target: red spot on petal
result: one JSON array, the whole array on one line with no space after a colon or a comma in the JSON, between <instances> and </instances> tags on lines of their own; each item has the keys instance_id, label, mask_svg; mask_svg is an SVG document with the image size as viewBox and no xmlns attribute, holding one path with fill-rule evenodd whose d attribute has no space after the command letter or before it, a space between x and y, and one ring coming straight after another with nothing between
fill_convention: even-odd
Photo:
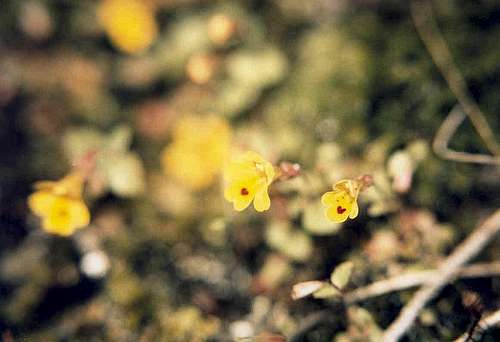
<instances>
[{"instance_id":1,"label":"red spot on petal","mask_svg":"<svg viewBox=\"0 0 500 342\"><path fill-rule=\"evenodd\" d=\"M249 194L249 192L246 188L242 188L240 192L241 194L241 195L245 196Z\"/></svg>"},{"instance_id":2,"label":"red spot on petal","mask_svg":"<svg viewBox=\"0 0 500 342\"><path fill-rule=\"evenodd\" d=\"M339 214L343 214L346 210L347 209L340 207L342 206L337 206L337 213Z\"/></svg>"}]
</instances>

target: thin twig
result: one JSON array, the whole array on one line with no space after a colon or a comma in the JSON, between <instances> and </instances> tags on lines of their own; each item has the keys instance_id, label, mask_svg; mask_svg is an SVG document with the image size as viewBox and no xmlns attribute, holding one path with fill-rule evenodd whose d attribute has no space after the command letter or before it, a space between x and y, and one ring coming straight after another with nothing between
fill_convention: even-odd
<instances>
[{"instance_id":1,"label":"thin twig","mask_svg":"<svg viewBox=\"0 0 500 342\"><path fill-rule=\"evenodd\" d=\"M480 328L477 333L483 334L489 329L495 327L500 327L500 310L498 310L485 317L479 321L478 325ZM469 337L469 333L464 333L458 338L453 342L462 342L466 341Z\"/></svg>"},{"instance_id":2,"label":"thin twig","mask_svg":"<svg viewBox=\"0 0 500 342\"><path fill-rule=\"evenodd\" d=\"M476 130L483 140L487 148L495 155L500 155L500 146L496 141L493 133L481 110L478 105L469 93L466 83L454 62L450 51L435 22L431 5L428 1L412 1L410 7L414 24L421 39L426 46L433 60L445 79L448 85L474 126Z\"/></svg>"},{"instance_id":3,"label":"thin twig","mask_svg":"<svg viewBox=\"0 0 500 342\"><path fill-rule=\"evenodd\" d=\"M421 285L425 283L430 279L436 277L439 271L437 270L427 270L423 271L417 271L375 282L371 284L345 293L343 299L346 304L351 304L399 290L403 290ZM495 276L500 274L500 261L488 263L479 263L468 266L462 267L458 273L457 278L474 278Z\"/></svg>"},{"instance_id":4,"label":"thin twig","mask_svg":"<svg viewBox=\"0 0 500 342\"><path fill-rule=\"evenodd\" d=\"M483 154L477 154L453 151L448 148L448 143L459 126L465 118L465 115L459 105L456 105L444 120L437 132L433 142L433 149L435 153L445 159L461 162L484 164L491 164L500 165L500 157Z\"/></svg>"},{"instance_id":5,"label":"thin twig","mask_svg":"<svg viewBox=\"0 0 500 342\"><path fill-rule=\"evenodd\" d=\"M407 303L393 323L386 329L383 340L386 342L394 342L399 340L413 324L419 313L431 299L435 297L442 288L456 277L461 267L480 252L483 248L500 230L500 209L497 209L492 215L487 218L485 222L481 224L447 257L439 268L434 277L428 279L425 285L417 291L411 300Z\"/></svg>"}]
</instances>

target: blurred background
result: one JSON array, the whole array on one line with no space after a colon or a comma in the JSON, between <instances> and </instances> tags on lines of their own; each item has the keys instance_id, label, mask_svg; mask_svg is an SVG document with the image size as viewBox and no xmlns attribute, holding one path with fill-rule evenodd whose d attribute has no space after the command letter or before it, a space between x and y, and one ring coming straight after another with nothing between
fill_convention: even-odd
<instances>
[{"instance_id":1,"label":"blurred background","mask_svg":"<svg viewBox=\"0 0 500 342\"><path fill-rule=\"evenodd\" d=\"M3 341L227 341L245 338L263 341L376 341L414 291L395 292L347 306L338 301L307 298L293 301L290 296L292 286L301 281L327 279L334 266L347 259L355 264L349 290L411 270L432 269L488 214L499 206L500 174L498 167L447 161L435 155L431 147L434 134L457 101L418 35L407 2L383 0L236 0L232 1L198 0L5 0L0 2L0 329ZM455 62L493 132L500 132L500 5L499 1L434 0L434 16ZM271 210L259 214L251 208L237 213L223 198L221 170L228 154L244 150L256 150L275 165L284 160L301 164L301 176L271 185ZM84 199L91 212L90 225L66 237L46 232L26 203L36 181L60 179L90 159L92 166L85 183ZM405 338L409 341L450 341L462 334L473 320L461 300L462 290L476 291L491 311L500 308L500 278L494 276L456 281L429 304ZM360 216L343 224L328 222L318 198L337 180L371 174L376 184L360 195ZM449 142L452 149L474 153L489 152L467 119ZM475 260L487 262L499 259L498 238ZM483 341L494 341L500 334L494 329L486 333Z\"/></svg>"}]
</instances>

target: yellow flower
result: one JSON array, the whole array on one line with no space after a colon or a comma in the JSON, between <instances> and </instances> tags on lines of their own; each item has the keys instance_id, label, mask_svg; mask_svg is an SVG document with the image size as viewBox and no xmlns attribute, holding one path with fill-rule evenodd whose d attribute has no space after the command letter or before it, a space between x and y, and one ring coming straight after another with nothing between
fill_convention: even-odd
<instances>
[{"instance_id":1,"label":"yellow flower","mask_svg":"<svg viewBox=\"0 0 500 342\"><path fill-rule=\"evenodd\" d=\"M360 181L348 179L349 180L339 180L333 187L333 191L326 192L321 198L322 204L327 207L326 216L331 220L338 223L346 221L348 217L352 219L357 218L359 209L358 207L357 200L362 185Z\"/></svg>"},{"instance_id":2,"label":"yellow flower","mask_svg":"<svg viewBox=\"0 0 500 342\"><path fill-rule=\"evenodd\" d=\"M35 184L36 191L28 197L28 205L33 212L42 218L42 227L48 232L65 236L71 235L76 229L84 227L89 224L90 218L89 210L81 198L83 189L83 177L77 173L72 173L58 181L43 181Z\"/></svg>"},{"instance_id":3,"label":"yellow flower","mask_svg":"<svg viewBox=\"0 0 500 342\"><path fill-rule=\"evenodd\" d=\"M248 151L239 158L229 163L225 171L225 177L228 184L225 190L224 195L225 199L233 203L234 210L241 211L248 207L253 199L253 204L256 211L261 212L269 209L270 205L270 199L268 193L268 188L275 178L275 171L273 165L269 162L265 160L256 152Z\"/></svg>"},{"instance_id":4,"label":"yellow flower","mask_svg":"<svg viewBox=\"0 0 500 342\"><path fill-rule=\"evenodd\" d=\"M130 54L139 53L147 49L157 37L158 29L152 9L144 1L138 0L103 0L100 4L98 10L98 14L100 21L111 41L115 46L124 52Z\"/></svg>"},{"instance_id":5,"label":"yellow flower","mask_svg":"<svg viewBox=\"0 0 500 342\"><path fill-rule=\"evenodd\" d=\"M222 168L225 157L229 148L231 132L229 124L222 118L214 116L201 117L187 116L178 121L173 133L173 141L170 145L166 147L162 154L162 165L166 174L174 178L195 191L211 185Z\"/></svg>"}]
</instances>

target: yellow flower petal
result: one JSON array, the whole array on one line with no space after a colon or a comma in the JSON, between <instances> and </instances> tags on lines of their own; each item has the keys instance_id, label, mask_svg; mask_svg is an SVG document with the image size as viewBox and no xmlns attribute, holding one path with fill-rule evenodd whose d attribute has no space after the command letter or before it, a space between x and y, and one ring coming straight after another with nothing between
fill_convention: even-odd
<instances>
[{"instance_id":1,"label":"yellow flower petal","mask_svg":"<svg viewBox=\"0 0 500 342\"><path fill-rule=\"evenodd\" d=\"M83 190L84 178L80 173L76 172L72 172L59 181L56 182L56 184L52 190L55 194L60 195L66 195L70 197L77 198L81 198Z\"/></svg>"},{"instance_id":2,"label":"yellow flower petal","mask_svg":"<svg viewBox=\"0 0 500 342\"><path fill-rule=\"evenodd\" d=\"M226 179L234 179L249 178L257 176L265 177L267 179L267 183L270 184L274 178L275 172L273 165L269 162L264 159L257 153L253 151L248 151L244 153L244 154L233 160L226 166L225 175Z\"/></svg>"},{"instance_id":3,"label":"yellow flower petal","mask_svg":"<svg viewBox=\"0 0 500 342\"><path fill-rule=\"evenodd\" d=\"M266 161L264 161L264 165L265 173L267 177L267 185L270 185L273 181L275 177L276 174L274 166L270 163Z\"/></svg>"},{"instance_id":4,"label":"yellow flower petal","mask_svg":"<svg viewBox=\"0 0 500 342\"><path fill-rule=\"evenodd\" d=\"M349 218L352 219L356 218L358 216L359 210L358 204L355 202L354 202L351 210L349 214Z\"/></svg>"},{"instance_id":5,"label":"yellow flower petal","mask_svg":"<svg viewBox=\"0 0 500 342\"><path fill-rule=\"evenodd\" d=\"M251 158L251 162L253 166L256 170L260 177L265 178L267 185L270 185L274 180L276 174L274 166L271 163L264 159L258 154L251 151L247 153L247 158Z\"/></svg>"},{"instance_id":6,"label":"yellow flower petal","mask_svg":"<svg viewBox=\"0 0 500 342\"><path fill-rule=\"evenodd\" d=\"M34 188L37 190L49 190L53 188L57 183L58 182L52 181L39 181L34 184Z\"/></svg>"},{"instance_id":7,"label":"yellow flower petal","mask_svg":"<svg viewBox=\"0 0 500 342\"><path fill-rule=\"evenodd\" d=\"M90 214L88 209L82 201L69 198L70 197L57 197L53 202L48 212L45 216L42 222L43 224L43 228L49 232L65 236L71 235L76 229L86 226L90 220Z\"/></svg>"},{"instance_id":8,"label":"yellow flower petal","mask_svg":"<svg viewBox=\"0 0 500 342\"><path fill-rule=\"evenodd\" d=\"M86 205L81 201L74 200L71 204L70 210L71 214L71 225L76 228L82 228L86 226L90 223L90 213Z\"/></svg>"},{"instance_id":9,"label":"yellow flower petal","mask_svg":"<svg viewBox=\"0 0 500 342\"><path fill-rule=\"evenodd\" d=\"M268 194L267 187L268 186L261 186L257 191L255 195L254 202L254 207L256 211L260 212L268 210L270 207L270 198Z\"/></svg>"},{"instance_id":10,"label":"yellow flower petal","mask_svg":"<svg viewBox=\"0 0 500 342\"><path fill-rule=\"evenodd\" d=\"M346 208L340 208L339 210L339 207L332 206L327 209L326 214L326 215L331 221L339 223L346 221L349 215L349 210Z\"/></svg>"},{"instance_id":11,"label":"yellow flower petal","mask_svg":"<svg viewBox=\"0 0 500 342\"><path fill-rule=\"evenodd\" d=\"M74 230L88 225L90 220L90 212L81 198L84 180L83 176L80 173L74 172L58 181L44 181L36 183L35 187L42 190L36 191L28 197L28 205L33 212L42 218L42 227L48 232L66 236L72 234Z\"/></svg>"},{"instance_id":12,"label":"yellow flower petal","mask_svg":"<svg viewBox=\"0 0 500 342\"><path fill-rule=\"evenodd\" d=\"M325 206L333 206L335 203L336 198L339 193L339 191L330 191L323 194L323 196L321 198L321 203Z\"/></svg>"},{"instance_id":13,"label":"yellow flower petal","mask_svg":"<svg viewBox=\"0 0 500 342\"><path fill-rule=\"evenodd\" d=\"M58 221L56 218L50 216L43 218L42 225L43 227L47 232L63 236L69 236L73 234L74 233L74 229L70 225L63 222Z\"/></svg>"},{"instance_id":14,"label":"yellow flower petal","mask_svg":"<svg viewBox=\"0 0 500 342\"><path fill-rule=\"evenodd\" d=\"M237 161L233 161L227 164L224 171L224 178L228 181L239 179L249 179L254 178L259 176L252 161L245 161L239 160Z\"/></svg>"},{"instance_id":15,"label":"yellow flower petal","mask_svg":"<svg viewBox=\"0 0 500 342\"><path fill-rule=\"evenodd\" d=\"M247 208L250 204L252 200L252 198L253 197L249 196L246 198L237 198L233 203L233 208L237 211L242 211Z\"/></svg>"},{"instance_id":16,"label":"yellow flower petal","mask_svg":"<svg viewBox=\"0 0 500 342\"><path fill-rule=\"evenodd\" d=\"M43 191L38 191L32 194L28 198L28 205L33 212L38 215L42 216L46 215L49 211L54 201L57 197L48 191L42 190Z\"/></svg>"},{"instance_id":17,"label":"yellow flower petal","mask_svg":"<svg viewBox=\"0 0 500 342\"><path fill-rule=\"evenodd\" d=\"M63 235L70 235L74 231L74 227L72 227L71 222L72 221L71 216L70 199L62 197L57 197L53 202L48 212L44 218L43 223L43 227L49 232L58 234Z\"/></svg>"},{"instance_id":18,"label":"yellow flower petal","mask_svg":"<svg viewBox=\"0 0 500 342\"><path fill-rule=\"evenodd\" d=\"M233 206L236 211L241 211L247 208L255 196L255 191L256 187L254 183L231 183L225 190L224 195L226 200L233 203Z\"/></svg>"},{"instance_id":19,"label":"yellow flower petal","mask_svg":"<svg viewBox=\"0 0 500 342\"><path fill-rule=\"evenodd\" d=\"M107 34L114 45L124 52L132 54L141 52L148 48L157 37L158 29L152 10L145 2L138 0L104 0L99 7L98 12L99 18Z\"/></svg>"},{"instance_id":20,"label":"yellow flower petal","mask_svg":"<svg viewBox=\"0 0 500 342\"><path fill-rule=\"evenodd\" d=\"M358 213L358 207L356 201L348 192L341 190L333 190L335 191L328 192L323 195L321 199L322 204L328 207L326 214L329 219L335 222L344 222L348 217L355 218Z\"/></svg>"},{"instance_id":21,"label":"yellow flower petal","mask_svg":"<svg viewBox=\"0 0 500 342\"><path fill-rule=\"evenodd\" d=\"M275 171L273 165L261 157L258 153L252 151L248 151L232 161L226 166L224 174L226 180L229 184L225 192L225 196L227 200L233 202L236 210L242 210L248 206L252 199L254 200L254 207L257 211L261 212L269 209L270 205L270 199L268 193L268 187L274 179L275 175ZM245 188L245 192L241 189ZM245 195L241 195L242 191Z\"/></svg>"},{"instance_id":22,"label":"yellow flower petal","mask_svg":"<svg viewBox=\"0 0 500 342\"><path fill-rule=\"evenodd\" d=\"M224 197L227 201L231 202L236 198L238 189L239 189L239 185L235 183L233 183L229 185L224 189Z\"/></svg>"},{"instance_id":23,"label":"yellow flower petal","mask_svg":"<svg viewBox=\"0 0 500 342\"><path fill-rule=\"evenodd\" d=\"M348 191L349 186L348 185L351 180L347 179L343 179L336 182L333 187L334 190L344 191Z\"/></svg>"},{"instance_id":24,"label":"yellow flower petal","mask_svg":"<svg viewBox=\"0 0 500 342\"><path fill-rule=\"evenodd\" d=\"M344 191L345 192L351 196L352 198L357 199L359 192L360 188L360 184L359 181L350 179L345 179L337 182L334 186L334 190Z\"/></svg>"},{"instance_id":25,"label":"yellow flower petal","mask_svg":"<svg viewBox=\"0 0 500 342\"><path fill-rule=\"evenodd\" d=\"M37 190L50 192L55 195L68 196L76 198L80 198L82 196L84 180L83 176L77 172L72 172L61 179L57 181L39 181L34 184L34 188Z\"/></svg>"}]
</instances>

